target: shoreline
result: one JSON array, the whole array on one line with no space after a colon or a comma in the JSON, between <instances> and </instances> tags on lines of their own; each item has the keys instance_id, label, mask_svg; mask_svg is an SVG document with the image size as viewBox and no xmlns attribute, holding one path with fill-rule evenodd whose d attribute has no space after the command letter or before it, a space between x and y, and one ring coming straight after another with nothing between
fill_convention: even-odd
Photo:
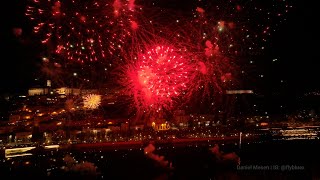
<instances>
[{"instance_id":1,"label":"shoreline","mask_svg":"<svg viewBox=\"0 0 320 180\"><path fill-rule=\"evenodd\" d=\"M151 143L157 146L160 145L173 145L177 147L180 146L197 145L202 146L200 145L205 145L209 143L213 144L218 143L239 143L239 136L233 136L231 137L227 137L201 138L197 138L179 139L161 140L139 141L135 141L113 142L92 143L70 144L61 145L61 149L81 150L88 149L93 149L91 148L98 149L120 150L123 149L135 149L144 148L147 144ZM256 136L253 136L255 137L242 137L242 142L244 142L256 140L260 137Z\"/></svg>"}]
</instances>

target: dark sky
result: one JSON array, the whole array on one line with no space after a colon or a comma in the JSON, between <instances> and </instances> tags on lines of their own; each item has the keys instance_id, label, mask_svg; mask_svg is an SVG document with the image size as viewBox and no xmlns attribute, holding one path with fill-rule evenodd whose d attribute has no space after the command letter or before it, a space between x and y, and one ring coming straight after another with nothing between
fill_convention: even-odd
<instances>
[{"instance_id":1,"label":"dark sky","mask_svg":"<svg viewBox=\"0 0 320 180\"><path fill-rule=\"evenodd\" d=\"M318 22L318 17L316 11L318 11L318 6L313 2L308 2L302 1L296 4L293 12L289 14L287 22L283 24L279 31L275 33L272 39L271 46L268 55L272 56L279 59L270 69L269 71L273 76L275 80L282 77L287 80L288 86L288 90L297 91L305 91L319 89L319 67L317 62L320 58L318 46L320 38Z\"/></svg>"},{"instance_id":2,"label":"dark sky","mask_svg":"<svg viewBox=\"0 0 320 180\"><path fill-rule=\"evenodd\" d=\"M270 39L270 45L266 50L264 55L260 57L263 61L256 70L265 74L265 78L261 82L263 88L268 91L277 91L282 89L282 93L299 93L319 88L318 71L317 61L319 60L318 45L320 41L318 20L316 14L317 6L316 1L307 2L302 1L294 3L294 9L289 13L285 22L281 24L278 31L274 33ZM0 92L14 92L30 86L38 70L37 67L37 54L40 54L34 49L38 49L38 45L32 42L30 35L30 27L27 26L27 19L23 16L24 8L24 4L19 0L13 0L5 7L11 12L1 15L1 32L0 36L1 52L0 81ZM13 31L14 27L22 28L22 35L18 38L14 36ZM279 84L282 78L286 83ZM275 62L272 62L272 59L279 59Z\"/></svg>"},{"instance_id":3,"label":"dark sky","mask_svg":"<svg viewBox=\"0 0 320 180\"><path fill-rule=\"evenodd\" d=\"M17 0L13 0L8 3L6 7L10 11L6 13L2 10L1 21L1 32L0 37L1 55L0 78L0 92L21 92L22 89L28 87L33 78L33 74L37 71L35 60L36 62L35 56L37 53L33 44L28 36L29 32L27 32L30 28L25 28L27 23L26 19L23 14L24 10L24 5L22 1ZM14 28L22 28L22 35L17 38L14 34Z\"/></svg>"}]
</instances>

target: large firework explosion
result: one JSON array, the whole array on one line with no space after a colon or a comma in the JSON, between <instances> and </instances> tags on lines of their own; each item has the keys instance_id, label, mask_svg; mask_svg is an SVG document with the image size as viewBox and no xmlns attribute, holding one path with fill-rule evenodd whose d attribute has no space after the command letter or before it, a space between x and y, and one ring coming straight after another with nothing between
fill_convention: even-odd
<instances>
[{"instance_id":1,"label":"large firework explosion","mask_svg":"<svg viewBox=\"0 0 320 180\"><path fill-rule=\"evenodd\" d=\"M259 8L258 3L254 2L246 3L238 1L230 3L225 6L220 2L203 2L202 6L196 6L188 13L183 14L177 13L176 19L166 27L159 30L161 35L165 37L169 40L169 44L173 44L178 49L185 49L184 55L188 60L185 65L186 75L185 83L186 87L177 97L166 96L166 98L152 98L152 94L149 89L141 85L141 78L148 84L150 78L157 78L160 73L152 74L150 69L144 69L149 78L140 73L143 66L136 65L136 62L141 62L140 58L136 61L136 56L131 56L129 62L125 64L130 71L124 74L126 80L122 83L133 99L133 106L137 109L143 109L143 111L157 110L160 107L153 104L161 103L161 106L175 102L179 98L184 100L176 103L180 108L182 104L191 105L206 103L203 107L210 109L214 109L217 104L217 97L225 94L226 90L236 88L241 83L237 78L238 75L245 72L237 63L239 59L253 55L259 54L263 51L266 44L267 37L271 35L271 31L275 29L277 25L271 26L271 20L280 17L287 12L290 7L286 2L270 3L265 5L265 9ZM258 24L252 24L252 18L256 19L261 18ZM251 17L251 12L255 12L256 17ZM166 86L164 79L161 85ZM140 44L145 45L143 40ZM141 53L141 50L135 53ZM170 94L170 91L165 92Z\"/></svg>"},{"instance_id":2,"label":"large firework explosion","mask_svg":"<svg viewBox=\"0 0 320 180\"><path fill-rule=\"evenodd\" d=\"M137 29L137 23L133 16L139 10L135 8L134 0L124 1L126 0L94 0L86 1L74 0L60 1L56 0L52 1L48 0L34 0L27 6L26 15L35 23L33 30L41 39L43 44L49 44L52 46L55 53L60 54L67 59L83 63L87 61L102 61L111 57L116 51L120 51L128 36L130 36L131 32Z\"/></svg>"},{"instance_id":3,"label":"large firework explosion","mask_svg":"<svg viewBox=\"0 0 320 180\"><path fill-rule=\"evenodd\" d=\"M160 44L147 49L146 52L138 55L136 60L124 67L123 72L123 76L120 83L125 87L125 93L132 97L134 105L139 112L154 111L158 112L164 109L168 110L172 108L176 97L177 99L187 88L188 80L188 74L190 71L190 61L183 51L172 47Z\"/></svg>"}]
</instances>

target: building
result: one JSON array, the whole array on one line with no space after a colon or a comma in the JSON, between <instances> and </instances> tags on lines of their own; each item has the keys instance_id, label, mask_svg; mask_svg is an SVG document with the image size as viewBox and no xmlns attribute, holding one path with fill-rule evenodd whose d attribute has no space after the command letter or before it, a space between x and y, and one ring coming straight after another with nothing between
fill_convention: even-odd
<instances>
[{"instance_id":1,"label":"building","mask_svg":"<svg viewBox=\"0 0 320 180\"><path fill-rule=\"evenodd\" d=\"M49 89L47 88L30 88L28 91L28 95L31 96L41 95L45 95L49 94Z\"/></svg>"},{"instance_id":2,"label":"building","mask_svg":"<svg viewBox=\"0 0 320 180\"><path fill-rule=\"evenodd\" d=\"M56 93L56 94L63 95L76 95L74 96L80 95L80 91L81 93L80 89L76 88L60 87L62 88L58 88L54 90Z\"/></svg>"}]
</instances>

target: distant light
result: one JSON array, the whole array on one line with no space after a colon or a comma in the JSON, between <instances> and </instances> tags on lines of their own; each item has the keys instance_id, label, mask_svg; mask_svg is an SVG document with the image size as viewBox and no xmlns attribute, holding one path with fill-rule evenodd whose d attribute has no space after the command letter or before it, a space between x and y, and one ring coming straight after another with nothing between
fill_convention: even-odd
<instances>
[{"instance_id":1,"label":"distant light","mask_svg":"<svg viewBox=\"0 0 320 180\"><path fill-rule=\"evenodd\" d=\"M253 94L253 90L228 90L227 89L226 94Z\"/></svg>"},{"instance_id":2,"label":"distant light","mask_svg":"<svg viewBox=\"0 0 320 180\"><path fill-rule=\"evenodd\" d=\"M49 60L48 58L44 57L41 59L46 62L50 61Z\"/></svg>"},{"instance_id":3,"label":"distant light","mask_svg":"<svg viewBox=\"0 0 320 180\"><path fill-rule=\"evenodd\" d=\"M47 80L47 86L50 87L51 87L51 80Z\"/></svg>"},{"instance_id":4,"label":"distant light","mask_svg":"<svg viewBox=\"0 0 320 180\"><path fill-rule=\"evenodd\" d=\"M45 149L54 149L52 148L56 149L60 147L59 145L49 145L45 146Z\"/></svg>"},{"instance_id":5,"label":"distant light","mask_svg":"<svg viewBox=\"0 0 320 180\"><path fill-rule=\"evenodd\" d=\"M19 148L5 149L5 156L6 158L15 157L21 156L32 155L31 153L27 153L27 151L29 151L33 149L35 149L35 147L22 147L24 148Z\"/></svg>"}]
</instances>

